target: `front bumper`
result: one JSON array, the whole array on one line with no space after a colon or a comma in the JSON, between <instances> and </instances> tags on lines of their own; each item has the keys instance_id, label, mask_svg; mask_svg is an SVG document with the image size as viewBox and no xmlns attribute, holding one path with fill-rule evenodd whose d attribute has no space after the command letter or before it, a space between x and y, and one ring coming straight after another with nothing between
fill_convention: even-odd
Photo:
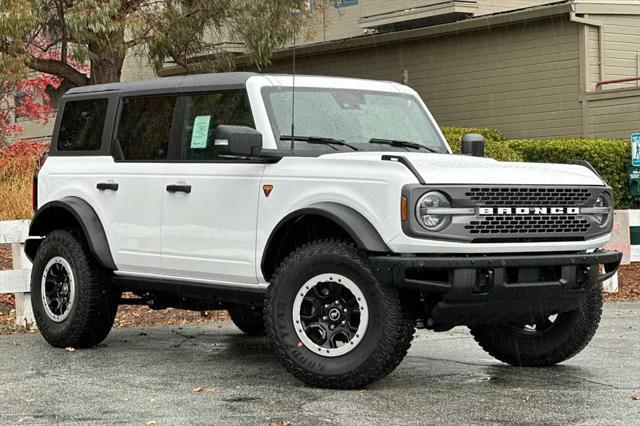
<instances>
[{"instance_id":1,"label":"front bumper","mask_svg":"<svg viewBox=\"0 0 640 426\"><path fill-rule=\"evenodd\" d=\"M591 253L565 253L518 255L464 256L423 256L419 255L373 256L370 260L379 279L383 282L420 291L424 297L436 301L429 309L429 324L434 328L446 329L458 325L472 325L529 319L542 315L569 311L577 308L585 295L598 283L612 276L619 266L622 256L620 252L599 250ZM602 274L600 265L605 266Z\"/></svg>"}]
</instances>

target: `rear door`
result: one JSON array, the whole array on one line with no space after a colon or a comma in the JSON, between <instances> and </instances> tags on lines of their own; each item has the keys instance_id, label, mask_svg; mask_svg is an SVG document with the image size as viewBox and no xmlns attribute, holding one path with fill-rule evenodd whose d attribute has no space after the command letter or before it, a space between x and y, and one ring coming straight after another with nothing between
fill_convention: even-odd
<instances>
[{"instance_id":1,"label":"rear door","mask_svg":"<svg viewBox=\"0 0 640 426\"><path fill-rule=\"evenodd\" d=\"M218 155L214 142L215 127L221 124L254 126L246 90L187 95L179 98L175 122L175 137L181 141L177 155L179 160L167 164L162 200L162 262L167 274L178 278L201 280L220 283L256 284L255 249L257 213L260 180L265 166L262 162L222 157Z\"/></svg>"},{"instance_id":2,"label":"rear door","mask_svg":"<svg viewBox=\"0 0 640 426\"><path fill-rule=\"evenodd\" d=\"M130 273L142 275L162 275L161 256L161 214L163 186L171 136L171 127L176 101L176 96L148 96L146 97L128 97L121 99L111 152L112 158L110 162L102 166L99 193L99 204L104 217L103 223L110 238L110 244L114 259L120 273Z\"/></svg>"}]
</instances>

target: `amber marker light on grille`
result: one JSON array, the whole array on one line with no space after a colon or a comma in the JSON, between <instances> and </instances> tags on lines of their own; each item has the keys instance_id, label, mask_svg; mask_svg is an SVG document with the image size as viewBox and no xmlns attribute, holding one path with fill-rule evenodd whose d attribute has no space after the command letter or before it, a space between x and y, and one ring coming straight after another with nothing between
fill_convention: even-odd
<instances>
[{"instance_id":1,"label":"amber marker light on grille","mask_svg":"<svg viewBox=\"0 0 640 426\"><path fill-rule=\"evenodd\" d=\"M405 222L407 220L408 216L408 211L407 198L406 196L402 196L401 199L401 218L402 222Z\"/></svg>"}]
</instances>

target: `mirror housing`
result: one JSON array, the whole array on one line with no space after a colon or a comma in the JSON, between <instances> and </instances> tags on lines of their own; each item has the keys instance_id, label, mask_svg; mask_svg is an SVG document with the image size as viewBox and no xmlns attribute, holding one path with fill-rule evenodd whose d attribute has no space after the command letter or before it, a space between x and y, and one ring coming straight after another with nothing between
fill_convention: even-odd
<instances>
[{"instance_id":1,"label":"mirror housing","mask_svg":"<svg viewBox=\"0 0 640 426\"><path fill-rule=\"evenodd\" d=\"M484 157L484 148L485 140L483 136L479 134L466 134L462 137L461 146L461 153L464 155L469 155L479 157Z\"/></svg>"},{"instance_id":2,"label":"mirror housing","mask_svg":"<svg viewBox=\"0 0 640 426\"><path fill-rule=\"evenodd\" d=\"M216 127L214 144L217 151L218 155L225 155L245 157L256 157L260 155L262 147L262 134L256 130L252 128L244 126L224 125L220 125Z\"/></svg>"}]
</instances>

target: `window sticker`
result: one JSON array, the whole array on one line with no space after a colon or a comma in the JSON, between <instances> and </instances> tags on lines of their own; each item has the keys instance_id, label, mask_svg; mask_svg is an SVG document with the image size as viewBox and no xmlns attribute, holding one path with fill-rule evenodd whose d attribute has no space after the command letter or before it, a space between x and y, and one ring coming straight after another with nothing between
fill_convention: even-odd
<instances>
[{"instance_id":1,"label":"window sticker","mask_svg":"<svg viewBox=\"0 0 640 426\"><path fill-rule=\"evenodd\" d=\"M196 116L194 121L192 134L190 148L193 149L203 149L207 147L208 136L211 117L210 115L205 115L203 116Z\"/></svg>"}]
</instances>

